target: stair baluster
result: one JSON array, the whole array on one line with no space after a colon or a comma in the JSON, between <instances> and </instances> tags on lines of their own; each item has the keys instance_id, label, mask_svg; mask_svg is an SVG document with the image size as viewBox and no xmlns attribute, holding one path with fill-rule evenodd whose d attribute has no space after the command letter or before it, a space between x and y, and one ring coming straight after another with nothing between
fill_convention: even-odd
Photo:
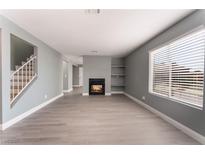
<instances>
[{"instance_id":1,"label":"stair baluster","mask_svg":"<svg viewBox=\"0 0 205 154\"><path fill-rule=\"evenodd\" d=\"M11 74L11 90L10 99L10 103L13 104L13 103L16 99L25 89L32 81L37 75L36 72L36 61L37 57L35 56L31 56L26 63L22 63L22 66L18 67L16 71Z\"/></svg>"}]
</instances>

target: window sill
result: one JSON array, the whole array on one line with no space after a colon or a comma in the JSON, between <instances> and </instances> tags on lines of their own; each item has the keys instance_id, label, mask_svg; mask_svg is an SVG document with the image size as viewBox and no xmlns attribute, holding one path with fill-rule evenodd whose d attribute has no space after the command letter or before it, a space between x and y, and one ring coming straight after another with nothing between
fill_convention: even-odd
<instances>
[{"instance_id":1,"label":"window sill","mask_svg":"<svg viewBox=\"0 0 205 154\"><path fill-rule=\"evenodd\" d=\"M168 96L161 95L157 93L151 92L149 92L149 94L162 98L168 100L173 101L173 102L181 104L187 106L197 109L201 111L203 111L203 107L202 107L195 105L187 103L182 101L167 97Z\"/></svg>"}]
</instances>

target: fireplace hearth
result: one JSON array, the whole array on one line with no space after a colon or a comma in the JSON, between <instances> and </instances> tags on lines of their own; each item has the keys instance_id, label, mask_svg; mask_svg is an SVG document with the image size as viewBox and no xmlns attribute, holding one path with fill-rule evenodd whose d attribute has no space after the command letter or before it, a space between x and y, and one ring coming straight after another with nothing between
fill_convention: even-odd
<instances>
[{"instance_id":1,"label":"fireplace hearth","mask_svg":"<svg viewBox=\"0 0 205 154\"><path fill-rule=\"evenodd\" d=\"M89 95L105 95L105 79L103 78L90 78L89 81Z\"/></svg>"}]
</instances>

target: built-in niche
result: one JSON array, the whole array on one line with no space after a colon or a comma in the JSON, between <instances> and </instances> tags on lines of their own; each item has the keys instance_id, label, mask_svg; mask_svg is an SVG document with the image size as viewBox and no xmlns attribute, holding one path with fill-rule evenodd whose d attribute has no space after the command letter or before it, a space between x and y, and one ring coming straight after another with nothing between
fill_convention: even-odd
<instances>
[{"instance_id":1,"label":"built-in niche","mask_svg":"<svg viewBox=\"0 0 205 154\"><path fill-rule=\"evenodd\" d=\"M12 34L10 36L10 50L11 48L10 56L11 64L10 62L10 67L11 71L15 71L17 67L22 65L22 63L26 62L28 58L29 58L33 55L35 54L36 56L36 47L30 43Z\"/></svg>"}]
</instances>

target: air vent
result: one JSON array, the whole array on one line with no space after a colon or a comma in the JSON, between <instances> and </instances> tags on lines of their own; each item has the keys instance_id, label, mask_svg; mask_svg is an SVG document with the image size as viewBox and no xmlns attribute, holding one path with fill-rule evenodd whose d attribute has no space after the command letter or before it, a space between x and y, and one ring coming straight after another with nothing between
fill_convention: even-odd
<instances>
[{"instance_id":1,"label":"air vent","mask_svg":"<svg viewBox=\"0 0 205 154\"><path fill-rule=\"evenodd\" d=\"M100 14L100 9L86 9L85 12L87 14Z\"/></svg>"}]
</instances>

